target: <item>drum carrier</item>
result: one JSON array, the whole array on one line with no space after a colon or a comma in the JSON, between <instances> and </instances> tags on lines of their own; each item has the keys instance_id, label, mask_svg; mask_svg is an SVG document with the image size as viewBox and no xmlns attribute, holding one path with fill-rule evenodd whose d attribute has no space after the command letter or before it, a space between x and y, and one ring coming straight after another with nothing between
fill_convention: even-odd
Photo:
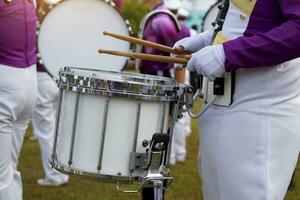
<instances>
[{"instance_id":1,"label":"drum carrier","mask_svg":"<svg viewBox=\"0 0 300 200\"><path fill-rule=\"evenodd\" d=\"M200 75L196 78L195 78L196 88L197 89L194 95L193 100L194 102L198 97L204 100L205 105L202 108L198 113L192 113L192 107L193 103L187 101L187 109L189 114L191 118L197 118L203 114L211 105L221 106L226 107L232 105L232 99L234 91L235 79L235 72L225 73L223 77L218 77L211 83L207 78ZM216 19L211 24L214 31L213 38L211 42L212 45L217 42L216 39L218 35L221 31L229 8L229 0L224 0L222 1L218 0L209 10L204 17L203 24L203 31L208 31L204 28L209 29L208 25L210 20L212 20L214 15L216 15Z\"/></svg>"}]
</instances>

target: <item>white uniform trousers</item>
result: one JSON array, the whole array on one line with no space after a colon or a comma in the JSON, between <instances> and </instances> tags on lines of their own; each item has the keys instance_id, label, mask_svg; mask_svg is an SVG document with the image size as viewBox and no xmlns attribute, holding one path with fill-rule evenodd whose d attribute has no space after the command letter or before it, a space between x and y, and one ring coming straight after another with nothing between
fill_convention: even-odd
<instances>
[{"instance_id":1,"label":"white uniform trousers","mask_svg":"<svg viewBox=\"0 0 300 200\"><path fill-rule=\"evenodd\" d=\"M17 170L18 159L24 136L26 130L31 117L35 102L37 89L36 80L36 66L34 65L27 68L16 68L0 65L0 140L0 200L22 200L22 187L21 174Z\"/></svg>"},{"instance_id":2,"label":"white uniform trousers","mask_svg":"<svg viewBox=\"0 0 300 200\"><path fill-rule=\"evenodd\" d=\"M61 173L57 171L50 166L49 162L51 158L52 150L55 128L55 122L58 103L58 94L59 90L54 82L49 75L45 72L38 72L37 75L38 90L37 97L36 106L33 114L32 121L33 128L34 134L37 138L39 142L40 146L43 167L46 177L54 181L68 181L68 176Z\"/></svg>"},{"instance_id":3,"label":"white uniform trousers","mask_svg":"<svg viewBox=\"0 0 300 200\"><path fill-rule=\"evenodd\" d=\"M187 113L183 113L183 117L180 119L178 119L175 123L173 135L170 158L170 164L175 164L177 160L178 161L180 162L185 160L187 151L186 150L186 138L191 131L190 125L191 121L190 118Z\"/></svg>"},{"instance_id":4,"label":"white uniform trousers","mask_svg":"<svg viewBox=\"0 0 300 200\"><path fill-rule=\"evenodd\" d=\"M213 106L206 111L200 118L200 160L201 176L203 180L203 188L205 200L283 200L297 162L300 146L300 58L277 66L240 70L236 71L236 83L233 104L229 107L221 107Z\"/></svg>"}]
</instances>

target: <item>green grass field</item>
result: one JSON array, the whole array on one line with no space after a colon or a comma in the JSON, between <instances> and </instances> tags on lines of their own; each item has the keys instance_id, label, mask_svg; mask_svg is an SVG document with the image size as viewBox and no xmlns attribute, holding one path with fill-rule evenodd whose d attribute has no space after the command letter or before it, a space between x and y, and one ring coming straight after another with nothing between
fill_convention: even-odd
<instances>
[{"instance_id":1,"label":"green grass field","mask_svg":"<svg viewBox=\"0 0 300 200\"><path fill-rule=\"evenodd\" d=\"M22 173L24 190L24 200L129 200L140 199L140 194L124 194L116 191L116 185L89 181L71 177L69 184L61 187L41 187L36 184L36 179L43 177L42 165L41 164L39 148L37 141L30 141L28 136L32 133L30 128L26 135L21 155L19 168ZM166 200L202 200L201 184L198 176L197 165L198 139L197 121L193 121L192 126L192 132L188 139L188 156L186 162L183 164L178 164L170 168L171 174L175 179L166 195ZM295 189L287 194L286 200L300 200L300 166L298 166L296 173L296 185Z\"/></svg>"}]
</instances>

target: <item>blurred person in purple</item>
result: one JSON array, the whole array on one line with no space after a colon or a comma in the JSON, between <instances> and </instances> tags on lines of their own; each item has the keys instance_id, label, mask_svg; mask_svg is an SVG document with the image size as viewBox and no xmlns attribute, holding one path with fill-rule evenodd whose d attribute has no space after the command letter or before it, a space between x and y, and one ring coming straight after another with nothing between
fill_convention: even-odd
<instances>
[{"instance_id":1,"label":"blurred person in purple","mask_svg":"<svg viewBox=\"0 0 300 200\"><path fill-rule=\"evenodd\" d=\"M171 47L173 47L176 41L189 36L189 31L187 27L182 25L178 22L177 18L167 7L162 1L158 0L140 0L139 3L147 5L150 11L141 21L139 31L139 38ZM137 61L137 66L141 73L172 78L175 78L177 82L181 83L185 83L185 70L174 70L174 64L152 61L140 60L142 61ZM142 194L144 200L163 199L164 197L163 192L152 188L144 188ZM138 52L149 54L167 56L171 56L167 53L163 52L147 47L138 48L138 46L137 51Z\"/></svg>"},{"instance_id":2,"label":"blurred person in purple","mask_svg":"<svg viewBox=\"0 0 300 200\"><path fill-rule=\"evenodd\" d=\"M189 32L186 27L181 28L181 27L176 17L167 7L162 1L158 0L140 0L139 2L142 4L146 4L151 11L151 12L146 15L141 22L141 26L144 25L141 32L139 36L140 37L145 40L161 44L172 47L176 41L182 39L186 33L185 37L189 36ZM173 67L175 66L171 63L167 63L152 61L141 60L138 67L141 73L162 76L167 77L171 77L174 72ZM170 56L168 53L147 47L142 47L141 52L142 53L157 55ZM177 71L179 76L185 75L184 71ZM184 76L178 79L184 80Z\"/></svg>"},{"instance_id":3,"label":"blurred person in purple","mask_svg":"<svg viewBox=\"0 0 300 200\"><path fill-rule=\"evenodd\" d=\"M22 200L22 184L21 175L17 168L19 156L25 132L31 117L35 103L37 89L36 80L36 19L37 21L34 2L27 0L0 0L0 90L0 178L0 200Z\"/></svg>"}]
</instances>

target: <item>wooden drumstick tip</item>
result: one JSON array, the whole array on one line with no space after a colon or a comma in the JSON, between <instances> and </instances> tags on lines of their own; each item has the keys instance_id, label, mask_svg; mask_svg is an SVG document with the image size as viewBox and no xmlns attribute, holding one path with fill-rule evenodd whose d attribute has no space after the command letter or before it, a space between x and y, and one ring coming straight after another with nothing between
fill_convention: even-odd
<instances>
[{"instance_id":1,"label":"wooden drumstick tip","mask_svg":"<svg viewBox=\"0 0 300 200\"><path fill-rule=\"evenodd\" d=\"M107 31L103 31L103 35L108 35L108 32Z\"/></svg>"},{"instance_id":2,"label":"wooden drumstick tip","mask_svg":"<svg viewBox=\"0 0 300 200\"><path fill-rule=\"evenodd\" d=\"M101 54L105 52L101 49L99 49L98 52L99 53Z\"/></svg>"}]
</instances>

